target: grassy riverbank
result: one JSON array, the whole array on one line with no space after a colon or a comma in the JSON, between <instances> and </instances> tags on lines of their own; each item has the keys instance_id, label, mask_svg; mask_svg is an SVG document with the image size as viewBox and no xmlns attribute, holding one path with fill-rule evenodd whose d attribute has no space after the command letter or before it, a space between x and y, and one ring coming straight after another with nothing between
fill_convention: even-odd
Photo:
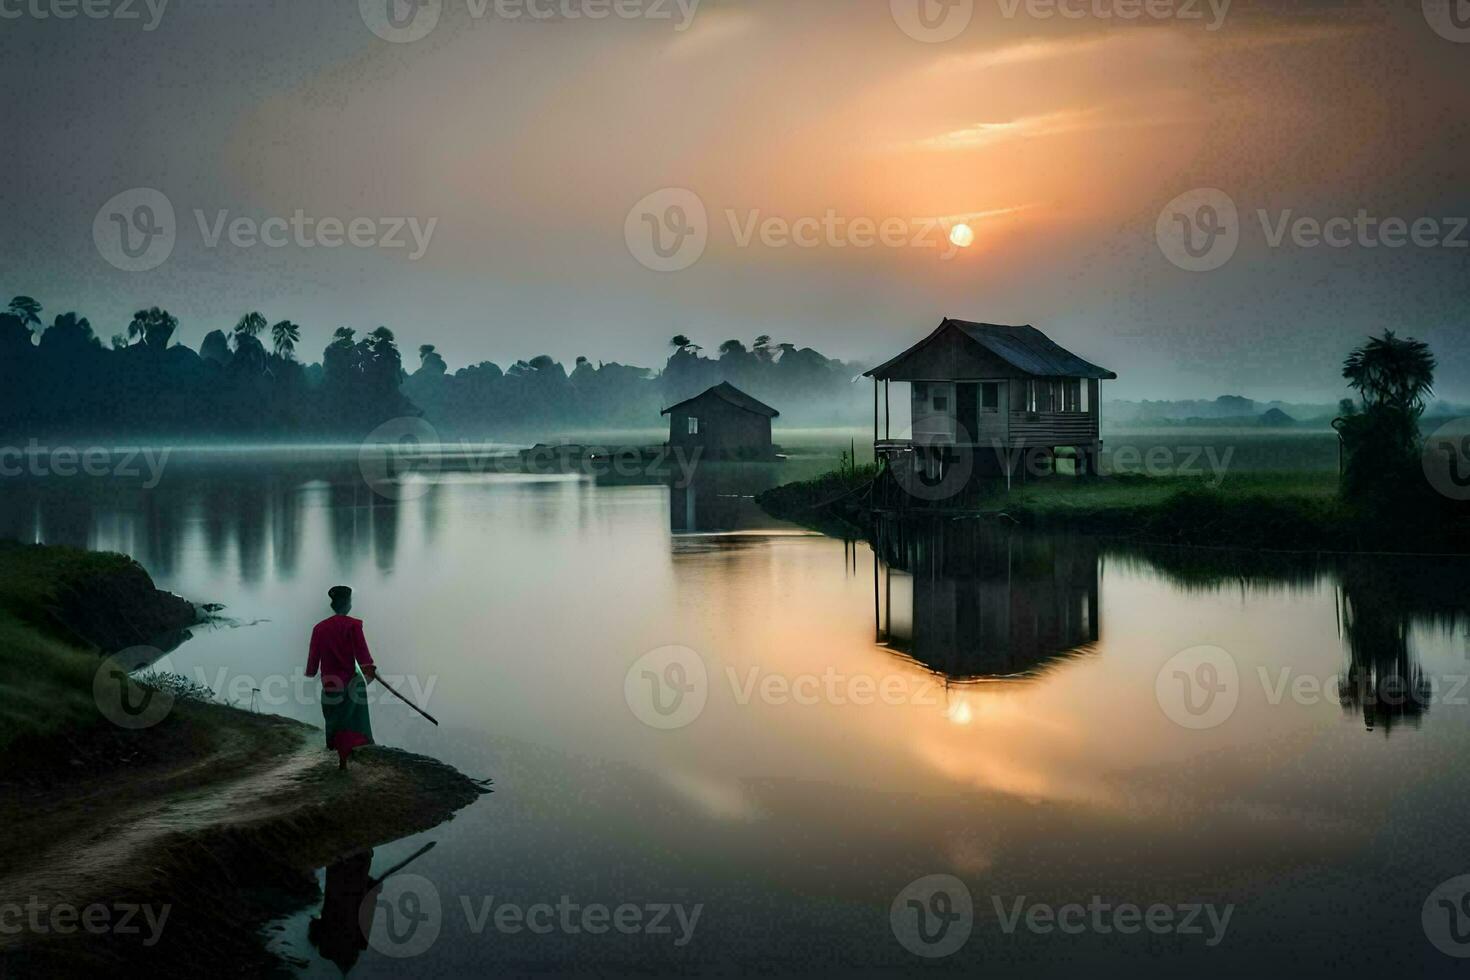
<instances>
[{"instance_id":1,"label":"grassy riverbank","mask_svg":"<svg viewBox=\"0 0 1470 980\"><path fill-rule=\"evenodd\" d=\"M1336 474L1324 472L1231 473L1226 479L1121 475L1079 481L1066 476L1032 482L1007 492L1002 485L966 503L968 513L1039 529L1091 533L1151 543L1272 550L1470 553L1470 524L1441 498L1426 494L1422 506L1402 508L1389 519L1354 508L1340 499ZM772 516L827 531L835 518L853 527L866 527L871 518L862 490L872 473L830 473L815 480L783 485L757 497L759 504Z\"/></svg>"},{"instance_id":2,"label":"grassy riverbank","mask_svg":"<svg viewBox=\"0 0 1470 980\"><path fill-rule=\"evenodd\" d=\"M486 791L466 776L434 760L376 746L362 751L352 771L340 775L318 729L284 718L253 714L211 702L206 692L174 686L166 712L147 728L125 728L108 721L101 694L115 678L94 687L104 662L101 650L137 644L150 629L182 628L196 617L192 604L154 588L144 569L122 555L0 544L0 826L0 900L58 908L125 902L171 907L171 919L156 945L120 935L49 931L0 934L0 975L94 975L101 972L199 972L226 960L243 973L278 972L284 966L267 954L258 930L271 918L315 901L319 896L310 870L366 848L430 828Z\"/></svg>"}]
</instances>

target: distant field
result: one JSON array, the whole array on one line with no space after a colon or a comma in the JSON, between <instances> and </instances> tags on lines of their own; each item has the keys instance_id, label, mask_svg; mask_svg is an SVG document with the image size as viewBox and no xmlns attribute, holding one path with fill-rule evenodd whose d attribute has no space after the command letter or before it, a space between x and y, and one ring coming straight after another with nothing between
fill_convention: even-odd
<instances>
[{"instance_id":1,"label":"distant field","mask_svg":"<svg viewBox=\"0 0 1470 980\"><path fill-rule=\"evenodd\" d=\"M1303 472L1336 474L1338 467L1338 438L1331 429L1294 429L1276 430L1166 427L1153 429L1104 430L1104 468L1111 460L1113 472L1149 473L1153 475L1190 475L1178 471L1192 455L1198 467L1209 469L1213 460L1229 473L1260 473ZM1148 453L1153 453L1156 461L1171 460L1176 472L1156 472L1148 464Z\"/></svg>"},{"instance_id":2,"label":"distant field","mask_svg":"<svg viewBox=\"0 0 1470 980\"><path fill-rule=\"evenodd\" d=\"M1330 429L1263 430L1258 428L1170 427L1103 430L1104 472L1209 478L1216 474L1287 473L1337 474L1337 435ZM872 462L872 426L833 428L785 428L777 425L772 436L797 464L792 479L807 478L834 467L841 454L855 447L858 464ZM661 443L667 438L666 430L648 429L566 433L556 440L601 445L645 445Z\"/></svg>"}]
</instances>

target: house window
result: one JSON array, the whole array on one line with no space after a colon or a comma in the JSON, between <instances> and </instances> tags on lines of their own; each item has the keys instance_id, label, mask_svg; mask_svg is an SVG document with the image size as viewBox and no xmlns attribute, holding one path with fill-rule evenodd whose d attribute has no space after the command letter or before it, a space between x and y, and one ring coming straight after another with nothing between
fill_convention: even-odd
<instances>
[{"instance_id":1,"label":"house window","mask_svg":"<svg viewBox=\"0 0 1470 980\"><path fill-rule=\"evenodd\" d=\"M1035 381L1026 381L1025 398L1025 411L1031 413L1035 413L1039 411L1038 401L1039 395L1039 384Z\"/></svg>"},{"instance_id":2,"label":"house window","mask_svg":"<svg viewBox=\"0 0 1470 980\"><path fill-rule=\"evenodd\" d=\"M947 396L935 395L933 399L933 406L936 411L942 412L947 411L948 405L948 401Z\"/></svg>"},{"instance_id":3,"label":"house window","mask_svg":"<svg viewBox=\"0 0 1470 980\"><path fill-rule=\"evenodd\" d=\"M699 420L695 417L687 417L687 434L692 435L697 435L699 432Z\"/></svg>"},{"instance_id":4,"label":"house window","mask_svg":"<svg viewBox=\"0 0 1470 980\"><path fill-rule=\"evenodd\" d=\"M999 409L999 383L981 383L981 411L985 413L997 413Z\"/></svg>"}]
</instances>

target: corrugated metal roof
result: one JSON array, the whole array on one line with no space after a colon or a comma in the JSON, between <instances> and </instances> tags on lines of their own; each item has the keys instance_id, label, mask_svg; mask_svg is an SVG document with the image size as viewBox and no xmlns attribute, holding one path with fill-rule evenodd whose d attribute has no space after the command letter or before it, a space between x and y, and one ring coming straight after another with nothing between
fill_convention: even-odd
<instances>
[{"instance_id":1,"label":"corrugated metal roof","mask_svg":"<svg viewBox=\"0 0 1470 980\"><path fill-rule=\"evenodd\" d=\"M1003 325L979 323L946 318L933 333L901 354L865 374L880 378L890 373L908 356L926 345L947 328L957 329L970 339L1024 373L1041 377L1116 379L1115 373L1085 360L1058 345L1035 327L1028 325Z\"/></svg>"},{"instance_id":2,"label":"corrugated metal roof","mask_svg":"<svg viewBox=\"0 0 1470 980\"><path fill-rule=\"evenodd\" d=\"M712 394L739 408L772 418L780 416L779 412L749 395L727 382L723 382L693 397L680 402L663 410L660 415L666 415L683 406Z\"/></svg>"}]
</instances>

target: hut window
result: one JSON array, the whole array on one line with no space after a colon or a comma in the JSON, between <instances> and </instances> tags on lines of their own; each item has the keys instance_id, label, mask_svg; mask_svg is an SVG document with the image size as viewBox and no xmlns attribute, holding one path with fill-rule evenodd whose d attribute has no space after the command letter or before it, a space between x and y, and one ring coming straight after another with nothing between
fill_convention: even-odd
<instances>
[{"instance_id":1,"label":"hut window","mask_svg":"<svg viewBox=\"0 0 1470 980\"><path fill-rule=\"evenodd\" d=\"M933 406L936 411L947 411L948 405L948 400L946 396L942 395L935 395L933 398Z\"/></svg>"},{"instance_id":2,"label":"hut window","mask_svg":"<svg viewBox=\"0 0 1470 980\"><path fill-rule=\"evenodd\" d=\"M1039 386L1037 381L1027 381L1026 386L1025 411L1032 413L1039 412L1038 401L1038 392Z\"/></svg>"},{"instance_id":3,"label":"hut window","mask_svg":"<svg viewBox=\"0 0 1470 980\"><path fill-rule=\"evenodd\" d=\"M690 416L687 420L687 434L692 435L697 435L699 432L699 420L695 417Z\"/></svg>"},{"instance_id":4,"label":"hut window","mask_svg":"<svg viewBox=\"0 0 1470 980\"><path fill-rule=\"evenodd\" d=\"M999 411L999 383L981 383L981 411L988 413L995 413Z\"/></svg>"}]
</instances>

